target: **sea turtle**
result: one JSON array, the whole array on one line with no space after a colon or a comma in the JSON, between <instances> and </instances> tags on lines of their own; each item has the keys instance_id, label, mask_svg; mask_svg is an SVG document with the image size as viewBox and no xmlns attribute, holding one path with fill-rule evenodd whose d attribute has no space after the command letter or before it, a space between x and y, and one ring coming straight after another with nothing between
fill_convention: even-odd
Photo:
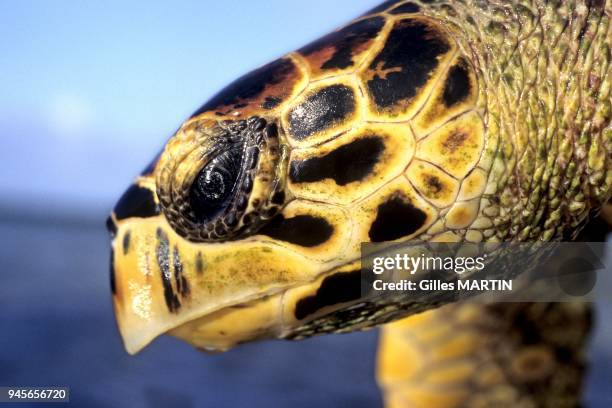
<instances>
[{"instance_id":1,"label":"sea turtle","mask_svg":"<svg viewBox=\"0 0 612 408\"><path fill-rule=\"evenodd\" d=\"M582 348L588 325L588 310L583 304L443 305L446 300L367 303L359 294L361 242L418 241L458 242L545 241L573 238L588 218L610 199L612 180L611 80L610 61L612 0L519 0L404 1L390 0L373 9L338 30L245 75L214 96L183 123L159 154L120 199L107 223L112 235L111 282L115 312L127 352L136 353L161 333L169 333L205 350L226 350L240 343L267 338L301 338L319 334L360 330L395 321L383 327L378 375L387 406L446 406L503 404L560 406L576 404L582 369Z\"/></svg>"}]
</instances>

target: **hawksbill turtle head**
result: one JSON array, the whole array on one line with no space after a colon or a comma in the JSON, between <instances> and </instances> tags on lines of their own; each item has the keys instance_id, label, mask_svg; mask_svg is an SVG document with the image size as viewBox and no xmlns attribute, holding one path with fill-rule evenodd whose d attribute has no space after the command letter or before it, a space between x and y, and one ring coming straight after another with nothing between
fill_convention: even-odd
<instances>
[{"instance_id":1,"label":"hawksbill turtle head","mask_svg":"<svg viewBox=\"0 0 612 408\"><path fill-rule=\"evenodd\" d=\"M344 27L235 81L199 109L170 139L161 154L121 197L108 222L112 236L111 279L115 312L127 350L134 354L161 333L170 333L206 350L224 350L242 342L263 338L291 338L362 329L438 305L402 303L393 305L367 301L361 292L360 247L363 242L550 240L578 227L593 210L610 198L610 71L603 54L610 51L610 37L595 26L596 17L577 16L571 24L583 24L595 54L577 53L575 64L566 64L557 50L540 54L547 35L533 25L534 41L520 41L525 48L520 55L511 40L516 33L499 25L494 7L482 1L477 12L461 4L390 1ZM591 66L589 78L571 81L573 66ZM562 11L546 16L551 26L562 27L567 18ZM527 60L541 54L549 59L549 65L531 68ZM562 36L553 44L571 49L570 37ZM562 103L564 99L580 94L584 103ZM578 92L586 83L598 85L598 91ZM518 22L529 10L516 8ZM505 72L495 68L503 60Z\"/></svg>"}]
</instances>

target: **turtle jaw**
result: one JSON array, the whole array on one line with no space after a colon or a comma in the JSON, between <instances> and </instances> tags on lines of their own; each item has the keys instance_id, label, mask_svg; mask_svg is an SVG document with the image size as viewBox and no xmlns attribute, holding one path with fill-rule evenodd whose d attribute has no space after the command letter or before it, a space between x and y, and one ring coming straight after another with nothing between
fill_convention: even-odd
<instances>
[{"instance_id":1,"label":"turtle jaw","mask_svg":"<svg viewBox=\"0 0 612 408\"><path fill-rule=\"evenodd\" d=\"M116 222L116 233L112 242L111 279L113 283L113 303L118 326L126 349L131 354L135 354L161 334L169 333L186 340L195 346L204 349L226 350L236 344L260 338L278 337L283 325L281 297L289 288L311 280L320 273L320 266L308 261L304 256L290 253L272 242L255 237L221 243L195 243L187 240L174 231L162 214L146 218L127 218Z\"/></svg>"}]
</instances>

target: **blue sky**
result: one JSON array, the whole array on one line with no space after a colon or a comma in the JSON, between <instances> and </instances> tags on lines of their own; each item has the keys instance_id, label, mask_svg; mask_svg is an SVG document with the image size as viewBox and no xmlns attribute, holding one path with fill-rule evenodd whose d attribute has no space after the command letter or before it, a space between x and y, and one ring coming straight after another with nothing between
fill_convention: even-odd
<instances>
[{"instance_id":1,"label":"blue sky","mask_svg":"<svg viewBox=\"0 0 612 408\"><path fill-rule=\"evenodd\" d=\"M379 3L377 0L241 1L126 2L120 1L93 2L94 1L0 1L0 75L2 86L0 93L0 203L40 206L55 203L59 206L104 209L109 207L129 182L162 146L164 141L190 113L224 85L246 72L331 30Z\"/></svg>"}]
</instances>

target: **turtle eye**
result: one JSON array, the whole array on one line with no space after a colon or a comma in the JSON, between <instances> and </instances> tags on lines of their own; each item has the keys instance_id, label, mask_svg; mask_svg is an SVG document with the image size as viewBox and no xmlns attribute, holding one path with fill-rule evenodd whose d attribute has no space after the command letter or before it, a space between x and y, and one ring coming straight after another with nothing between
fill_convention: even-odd
<instances>
[{"instance_id":1,"label":"turtle eye","mask_svg":"<svg viewBox=\"0 0 612 408\"><path fill-rule=\"evenodd\" d=\"M194 180L190 190L189 199L191 208L193 211L196 219L200 222L207 222L212 220L226 209L231 202L239 178L241 165L243 154L243 144L238 144L218 155L207 164L199 173Z\"/></svg>"},{"instance_id":2,"label":"turtle eye","mask_svg":"<svg viewBox=\"0 0 612 408\"><path fill-rule=\"evenodd\" d=\"M288 150L280 145L277 124L269 124L262 118L254 116L244 120L210 122L207 118L180 129L163 151L156 168L156 191L162 213L175 232L193 242L220 242L252 235L277 213L286 199L284 178L285 170L288 165Z\"/></svg>"}]
</instances>

